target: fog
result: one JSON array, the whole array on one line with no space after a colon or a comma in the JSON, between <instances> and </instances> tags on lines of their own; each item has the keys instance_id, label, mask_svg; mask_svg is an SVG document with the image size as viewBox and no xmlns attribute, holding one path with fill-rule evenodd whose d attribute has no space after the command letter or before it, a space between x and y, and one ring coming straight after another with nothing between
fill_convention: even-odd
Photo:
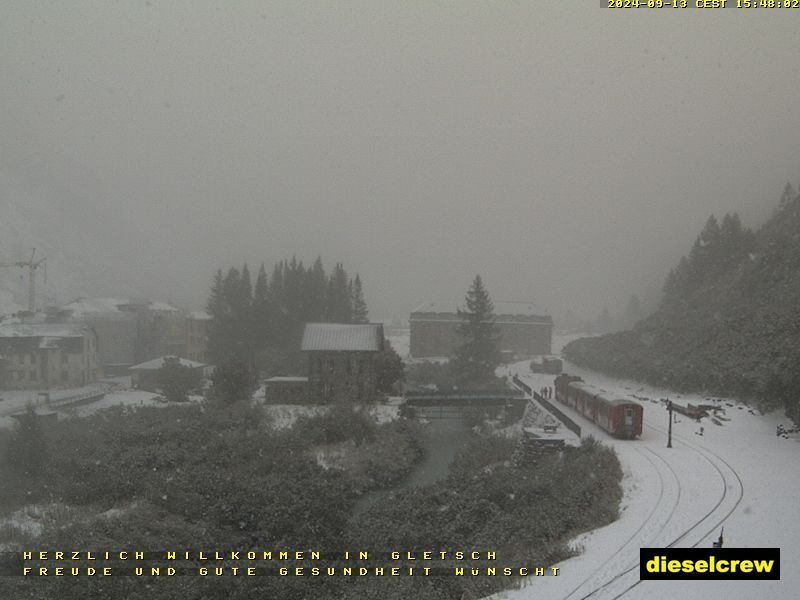
<instances>
[{"instance_id":1,"label":"fog","mask_svg":"<svg viewBox=\"0 0 800 600\"><path fill-rule=\"evenodd\" d=\"M200 2L4 2L0 7L0 199L0 261L21 260L35 245L48 260L48 294L65 300L74 295L147 296L194 308L203 307L215 269L249 262L251 269L294 255L308 263L320 254L328 268L338 261L362 277L371 318L405 317L421 301L462 298L475 273L481 273L494 300L528 300L556 315L569 309L591 318L605 305L620 311L632 293L656 298L667 271L691 245L710 213L739 212L745 225L756 227L771 213L787 180L798 182L800 30L793 10L608 10L593 2ZM23 294L18 273L2 272L2 288Z\"/></svg>"}]
</instances>

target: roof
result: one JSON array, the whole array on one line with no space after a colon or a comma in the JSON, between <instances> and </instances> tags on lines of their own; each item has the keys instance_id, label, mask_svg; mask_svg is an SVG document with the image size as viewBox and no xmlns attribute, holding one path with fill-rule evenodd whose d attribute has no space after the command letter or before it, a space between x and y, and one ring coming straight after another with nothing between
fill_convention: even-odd
<instances>
[{"instance_id":1,"label":"roof","mask_svg":"<svg viewBox=\"0 0 800 600\"><path fill-rule=\"evenodd\" d=\"M495 321L511 320L528 321L540 321L552 323L552 319L545 310L537 309L533 303L527 302L493 302ZM464 303L453 301L443 301L441 302L425 302L412 311L411 320L418 319L422 317L435 315L438 320L458 320L458 309L463 309Z\"/></svg>"},{"instance_id":2,"label":"roof","mask_svg":"<svg viewBox=\"0 0 800 600\"><path fill-rule=\"evenodd\" d=\"M202 363L174 356L164 356L159 358L144 362L130 367L130 370L156 370L160 369L168 358L177 358L179 363L183 366L194 368L199 368L207 366L203 363Z\"/></svg>"},{"instance_id":3,"label":"roof","mask_svg":"<svg viewBox=\"0 0 800 600\"><path fill-rule=\"evenodd\" d=\"M9 323L0 323L0 338L27 337L27 338L36 337L62 338L67 337L83 337L89 330L84 326L73 324L38 322L32 323L14 322Z\"/></svg>"},{"instance_id":4,"label":"roof","mask_svg":"<svg viewBox=\"0 0 800 600\"><path fill-rule=\"evenodd\" d=\"M264 383L304 383L308 381L308 377L298 376L276 376L265 380Z\"/></svg>"},{"instance_id":5,"label":"roof","mask_svg":"<svg viewBox=\"0 0 800 600\"><path fill-rule=\"evenodd\" d=\"M208 313L204 311L193 311L188 314L188 318L195 320L211 320L212 316Z\"/></svg>"},{"instance_id":6,"label":"roof","mask_svg":"<svg viewBox=\"0 0 800 600\"><path fill-rule=\"evenodd\" d=\"M382 324L369 323L365 324L313 323L307 323L305 328L301 346L301 350L306 351L367 351L374 352L382 350L383 344L383 328Z\"/></svg>"},{"instance_id":7,"label":"roof","mask_svg":"<svg viewBox=\"0 0 800 600\"><path fill-rule=\"evenodd\" d=\"M569 383L569 385L578 389L580 389L589 394L600 398L614 405L632 404L636 404L635 402L628 400L613 397L610 393L605 390L584 382L582 381L573 381Z\"/></svg>"},{"instance_id":8,"label":"roof","mask_svg":"<svg viewBox=\"0 0 800 600\"><path fill-rule=\"evenodd\" d=\"M64 308L71 311L71 316L75 318L79 318L89 314L106 313L121 313L119 307L126 304L128 301L111 298L87 298L83 297L72 301L64 306Z\"/></svg>"},{"instance_id":9,"label":"roof","mask_svg":"<svg viewBox=\"0 0 800 600\"><path fill-rule=\"evenodd\" d=\"M158 301L153 301L155 302L150 302L147 306L148 309L152 311L175 312L179 312L179 309L167 303Z\"/></svg>"}]
</instances>

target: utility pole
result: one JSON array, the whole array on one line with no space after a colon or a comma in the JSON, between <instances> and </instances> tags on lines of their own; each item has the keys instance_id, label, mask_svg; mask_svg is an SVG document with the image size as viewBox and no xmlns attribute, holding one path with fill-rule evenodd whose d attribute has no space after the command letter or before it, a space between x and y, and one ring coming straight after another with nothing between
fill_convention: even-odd
<instances>
[{"instance_id":1,"label":"utility pole","mask_svg":"<svg viewBox=\"0 0 800 600\"><path fill-rule=\"evenodd\" d=\"M667 448L672 448L672 433L673 411L673 404L671 400L668 400L668 404L667 404L669 420L668 431L668 435Z\"/></svg>"}]
</instances>

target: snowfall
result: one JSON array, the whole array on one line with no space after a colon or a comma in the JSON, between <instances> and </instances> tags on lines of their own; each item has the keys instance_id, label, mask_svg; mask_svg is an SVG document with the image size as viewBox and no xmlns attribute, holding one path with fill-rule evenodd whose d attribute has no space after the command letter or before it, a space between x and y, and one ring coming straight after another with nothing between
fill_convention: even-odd
<instances>
[{"instance_id":1,"label":"snowfall","mask_svg":"<svg viewBox=\"0 0 800 600\"><path fill-rule=\"evenodd\" d=\"M573 374L619 398L634 400L644 406L644 426L641 438L634 441L616 440L564 405L558 406L581 426L583 437L590 435L615 448L622 465L624 496L619 519L610 525L579 536L570 542L578 555L557 565L559 576L529 577L524 588L494 595L492 600L609 600L618 598L664 600L753 599L794 599L800 597L800 573L797 568L800 551L800 435L776 436L777 425L791 425L781 412L765 414L735 399L715 398L710 401L721 408L716 423L705 417L700 423L678 414L673 423L673 448L666 448L668 415L660 399L667 398L681 404L709 404L706 395L676 393L578 368L565 361L563 371ZM782 567L780 581L639 581L639 548L644 547L711 547L724 528L724 547L751 548L768 547L781 549ZM164 405L156 394L128 389L126 380L107 380L85 389L54 394L50 401L59 412L78 417L112 405ZM4 392L4 401L0 403L0 428L13 422L9 415L24 408L26 402L42 402L35 392ZM534 389L553 385L553 375L532 374L527 361L500 368L499 375L517 375ZM274 407L271 415L275 428L288 426L311 407ZM58 401L101 389L107 393L99 402L70 407ZM402 355L407 354L407 336L397 335L391 340ZM397 415L395 406L386 406L381 421ZM554 351L559 351L569 337L555 336Z\"/></svg>"}]
</instances>

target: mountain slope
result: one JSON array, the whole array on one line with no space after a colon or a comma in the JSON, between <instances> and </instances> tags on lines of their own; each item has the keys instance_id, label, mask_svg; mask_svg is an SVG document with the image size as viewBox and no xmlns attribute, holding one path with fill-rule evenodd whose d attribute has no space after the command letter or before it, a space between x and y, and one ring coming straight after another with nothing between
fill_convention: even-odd
<instances>
[{"instance_id":1,"label":"mountain slope","mask_svg":"<svg viewBox=\"0 0 800 600\"><path fill-rule=\"evenodd\" d=\"M725 241L725 228L728 216L719 230L711 219L688 256L670 273L665 286L665 297L656 313L638 323L633 330L574 341L564 349L565 356L577 364L621 376L630 377L681 390L703 391L714 394L731 394L758 399L768 406L784 405L789 413L797 419L800 394L800 196L785 198L776 214L754 235L744 230Z\"/></svg>"}]
</instances>

